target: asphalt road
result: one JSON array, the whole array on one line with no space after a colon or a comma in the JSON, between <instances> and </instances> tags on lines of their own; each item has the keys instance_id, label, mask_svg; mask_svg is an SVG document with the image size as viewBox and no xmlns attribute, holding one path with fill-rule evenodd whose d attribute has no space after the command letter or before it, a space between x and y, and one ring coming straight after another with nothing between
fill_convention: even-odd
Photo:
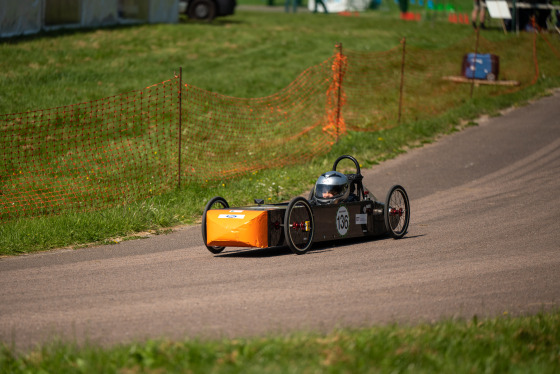
<instances>
[{"instance_id":1,"label":"asphalt road","mask_svg":"<svg viewBox=\"0 0 560 374\"><path fill-rule=\"evenodd\" d=\"M459 317L514 315L557 309L560 305L560 90L555 95L489 120L389 161L364 172L366 186L383 201L390 186L399 182L410 192L412 218L408 235L400 240L382 239L323 246L301 256L294 255L287 249L240 250L228 249L219 256L211 255L201 243L200 226L183 228L167 235L80 250L60 250L26 256L0 259L0 341L24 348L46 341L57 335L70 340L110 344L160 337L179 339L187 337L218 338L289 332L298 329L325 331L347 326L356 327L395 322L413 323Z\"/></svg>"}]
</instances>

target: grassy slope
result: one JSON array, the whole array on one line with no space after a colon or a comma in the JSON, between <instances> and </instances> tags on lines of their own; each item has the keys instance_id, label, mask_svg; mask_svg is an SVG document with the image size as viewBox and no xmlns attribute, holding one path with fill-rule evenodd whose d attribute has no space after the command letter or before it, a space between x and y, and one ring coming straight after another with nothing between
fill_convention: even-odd
<instances>
[{"instance_id":1,"label":"grassy slope","mask_svg":"<svg viewBox=\"0 0 560 374\"><path fill-rule=\"evenodd\" d=\"M61 106L105 97L142 88L170 78L179 66L183 67L185 81L201 88L236 97L259 97L274 93L285 87L305 69L330 57L336 43L341 42L348 48L361 51L373 50L382 51L398 46L402 37L407 36L410 45L428 48L444 48L473 33L470 27L452 25L445 22L399 22L397 12L369 12L357 17L344 17L332 15L239 12L235 16L216 19L212 24L185 22L175 25L146 25L108 29L76 31L62 31L42 36L8 40L0 43L1 64L0 79L3 89L0 95L0 113L12 113ZM493 37L503 39L503 34L496 32Z\"/></svg>"}]
</instances>

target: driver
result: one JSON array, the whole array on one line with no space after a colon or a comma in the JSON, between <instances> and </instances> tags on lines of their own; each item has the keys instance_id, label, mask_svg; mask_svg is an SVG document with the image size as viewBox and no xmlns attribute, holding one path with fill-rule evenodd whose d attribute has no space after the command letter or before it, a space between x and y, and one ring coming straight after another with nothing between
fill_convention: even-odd
<instances>
[{"instance_id":1,"label":"driver","mask_svg":"<svg viewBox=\"0 0 560 374\"><path fill-rule=\"evenodd\" d=\"M317 204L335 204L344 201L349 195L349 182L347 176L337 171L329 171L320 176L317 181L313 191L313 197Z\"/></svg>"}]
</instances>

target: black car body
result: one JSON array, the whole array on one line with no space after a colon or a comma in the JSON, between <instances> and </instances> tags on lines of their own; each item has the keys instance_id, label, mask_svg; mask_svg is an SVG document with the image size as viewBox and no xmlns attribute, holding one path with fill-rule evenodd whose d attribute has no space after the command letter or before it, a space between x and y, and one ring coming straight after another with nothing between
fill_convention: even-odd
<instances>
[{"instance_id":1,"label":"black car body","mask_svg":"<svg viewBox=\"0 0 560 374\"><path fill-rule=\"evenodd\" d=\"M210 252L216 254L222 252L225 247L258 247L262 248L288 245L294 254L304 254L316 243L343 239L389 235L396 239L403 237L407 232L410 216L410 206L407 193L401 185L395 185L390 189L384 203L377 200L362 184L362 177L359 164L354 157L345 155L338 158L332 167L335 172L339 161L343 159L351 159L356 167L356 174L345 174L351 182L352 197L343 202L330 204L317 204L310 193L309 200L299 196L286 203L264 205L264 200L255 200L256 206L230 208L226 200L221 197L215 197L209 201L203 213L202 226L202 235L204 243Z\"/></svg>"}]
</instances>

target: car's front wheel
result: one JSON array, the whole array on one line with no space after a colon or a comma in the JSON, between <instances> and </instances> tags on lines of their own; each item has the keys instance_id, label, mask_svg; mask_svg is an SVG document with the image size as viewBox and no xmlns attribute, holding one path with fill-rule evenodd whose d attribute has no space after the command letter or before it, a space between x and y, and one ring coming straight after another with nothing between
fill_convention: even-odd
<instances>
[{"instance_id":1,"label":"car's front wheel","mask_svg":"<svg viewBox=\"0 0 560 374\"><path fill-rule=\"evenodd\" d=\"M410 217L410 205L408 196L404 188L399 185L394 185L389 191L386 198L384 209L384 220L387 232L395 239L401 239L406 233L408 228Z\"/></svg>"},{"instance_id":2,"label":"car's front wheel","mask_svg":"<svg viewBox=\"0 0 560 374\"><path fill-rule=\"evenodd\" d=\"M314 226L314 220L312 208L305 198L301 197L296 197L290 201L286 210L284 218L284 232L286 241L292 252L299 255L304 254L309 250L313 242Z\"/></svg>"},{"instance_id":3,"label":"car's front wheel","mask_svg":"<svg viewBox=\"0 0 560 374\"><path fill-rule=\"evenodd\" d=\"M192 19L209 21L213 20L216 16L216 5L213 1L209 0L193 0L189 6L187 12L188 17Z\"/></svg>"},{"instance_id":4,"label":"car's front wheel","mask_svg":"<svg viewBox=\"0 0 560 374\"><path fill-rule=\"evenodd\" d=\"M207 214L208 210L215 209L220 209L229 208L229 205L225 199L221 197L217 196L209 201L206 206L203 213L202 222L202 237L205 245L210 252L214 254L218 254L222 252L225 247L221 246L209 246L207 243Z\"/></svg>"}]
</instances>

